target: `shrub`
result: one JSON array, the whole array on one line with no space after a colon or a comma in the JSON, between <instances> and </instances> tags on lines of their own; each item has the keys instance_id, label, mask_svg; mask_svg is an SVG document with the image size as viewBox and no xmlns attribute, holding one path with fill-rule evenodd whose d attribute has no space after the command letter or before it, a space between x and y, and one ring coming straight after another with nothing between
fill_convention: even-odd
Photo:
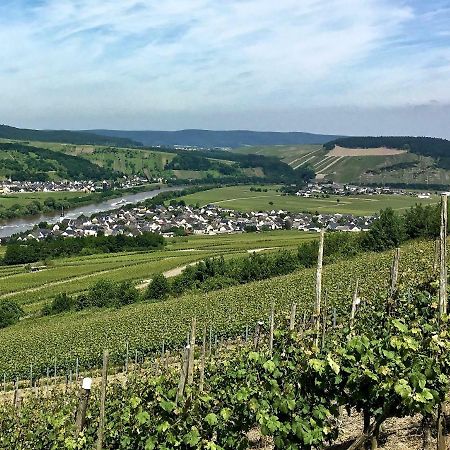
<instances>
[{"instance_id":1,"label":"shrub","mask_svg":"<svg viewBox=\"0 0 450 450\"><path fill-rule=\"evenodd\" d=\"M3 328L12 325L17 322L24 313L20 306L14 302L10 300L4 300L0 302L0 328Z\"/></svg>"},{"instance_id":2,"label":"shrub","mask_svg":"<svg viewBox=\"0 0 450 450\"><path fill-rule=\"evenodd\" d=\"M158 300L162 299L169 294L170 290L170 286L168 281L163 274L157 274L150 283L147 289L145 296L147 299Z\"/></svg>"}]
</instances>

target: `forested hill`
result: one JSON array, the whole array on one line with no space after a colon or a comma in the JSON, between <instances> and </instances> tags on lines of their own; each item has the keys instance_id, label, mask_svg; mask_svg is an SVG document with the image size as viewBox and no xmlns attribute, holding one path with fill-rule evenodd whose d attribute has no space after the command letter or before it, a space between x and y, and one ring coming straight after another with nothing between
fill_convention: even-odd
<instances>
[{"instance_id":1,"label":"forested hill","mask_svg":"<svg viewBox=\"0 0 450 450\"><path fill-rule=\"evenodd\" d=\"M98 180L115 178L121 175L108 168L101 167L85 159L49 149L39 148L18 143L0 143L0 178L10 178L17 181L45 181L53 179L54 177L72 180L85 180L87 179Z\"/></svg>"},{"instance_id":2,"label":"forested hill","mask_svg":"<svg viewBox=\"0 0 450 450\"><path fill-rule=\"evenodd\" d=\"M373 148L384 147L394 149L408 150L413 153L433 157L450 157L450 141L441 138L423 137L399 136L389 136L371 137L367 136L365 137L349 137L336 139L324 144L325 149L330 150L337 146L348 148Z\"/></svg>"},{"instance_id":3,"label":"forested hill","mask_svg":"<svg viewBox=\"0 0 450 450\"><path fill-rule=\"evenodd\" d=\"M139 143L127 138L103 136L97 134L84 132L61 130L45 130L23 129L13 127L5 125L0 125L0 138L6 139L28 141L53 142L74 144L79 145L106 145L127 147L140 145Z\"/></svg>"},{"instance_id":4,"label":"forested hill","mask_svg":"<svg viewBox=\"0 0 450 450\"><path fill-rule=\"evenodd\" d=\"M88 133L95 133L102 136L112 136L131 139L139 142L147 146L165 146L170 147L176 145L182 145L208 148L215 147L225 147L236 148L248 145L250 146L269 145L291 145L314 144L322 144L338 137L334 135L325 135L300 132L262 132L242 130L220 131L193 129L173 131L132 131L110 130L89 130Z\"/></svg>"}]
</instances>

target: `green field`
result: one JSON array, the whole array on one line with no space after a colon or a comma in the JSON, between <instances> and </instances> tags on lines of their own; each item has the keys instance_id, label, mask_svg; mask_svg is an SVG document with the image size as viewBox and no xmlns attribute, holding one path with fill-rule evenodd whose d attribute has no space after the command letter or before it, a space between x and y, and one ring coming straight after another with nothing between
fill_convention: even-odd
<instances>
[{"instance_id":1,"label":"green field","mask_svg":"<svg viewBox=\"0 0 450 450\"><path fill-rule=\"evenodd\" d=\"M438 197L434 196L430 201L411 196L388 195L370 196L330 196L330 198L307 198L292 196L285 196L278 192L278 186L264 187L269 192L256 192L250 191L250 186L234 186L209 190L182 197L186 204L197 204L201 205L214 204L221 207L245 211L258 211L283 210L291 212L301 212L306 211L324 213L336 213L360 215L372 215L387 207L391 207L395 210L404 210L418 203L426 204L437 203Z\"/></svg>"},{"instance_id":2,"label":"green field","mask_svg":"<svg viewBox=\"0 0 450 450\"><path fill-rule=\"evenodd\" d=\"M195 236L170 239L164 250L152 252L136 252L112 254L105 254L58 259L48 262L46 267L38 272L30 273L25 266L0 266L0 300L8 298L21 304L27 312L34 312L40 309L45 302L61 292L76 293L86 289L96 281L103 278L110 278L116 281L129 280L139 283L152 277L156 274L180 267L192 262L199 261L207 257L220 255L229 256L246 254L249 250L260 249L296 248L302 241L314 238L314 235L295 231L279 231L273 232L242 234L231 234L216 236Z\"/></svg>"},{"instance_id":3,"label":"green field","mask_svg":"<svg viewBox=\"0 0 450 450\"><path fill-rule=\"evenodd\" d=\"M34 192L30 193L13 193L4 195L0 195L0 208L8 208L14 205L25 206L30 204L36 200L42 202L47 198L51 198L60 201L69 200L69 199L85 197L89 195L88 193L78 192Z\"/></svg>"}]
</instances>

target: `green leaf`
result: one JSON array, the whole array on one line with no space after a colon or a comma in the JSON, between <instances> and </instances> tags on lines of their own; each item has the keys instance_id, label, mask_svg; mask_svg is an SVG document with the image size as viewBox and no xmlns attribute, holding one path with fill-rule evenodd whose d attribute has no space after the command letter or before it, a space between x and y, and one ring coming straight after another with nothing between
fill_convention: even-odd
<instances>
[{"instance_id":1,"label":"green leaf","mask_svg":"<svg viewBox=\"0 0 450 450\"><path fill-rule=\"evenodd\" d=\"M141 402L141 399L139 397L135 396L134 396L130 398L130 403L132 407L132 408L136 408Z\"/></svg>"},{"instance_id":2,"label":"green leaf","mask_svg":"<svg viewBox=\"0 0 450 450\"><path fill-rule=\"evenodd\" d=\"M154 450L156 447L156 437L152 436L148 438L145 443L145 450Z\"/></svg>"},{"instance_id":3,"label":"green leaf","mask_svg":"<svg viewBox=\"0 0 450 450\"><path fill-rule=\"evenodd\" d=\"M340 370L340 366L333 360L330 354L328 354L327 357L327 361L333 371L337 374L339 374Z\"/></svg>"},{"instance_id":4,"label":"green leaf","mask_svg":"<svg viewBox=\"0 0 450 450\"><path fill-rule=\"evenodd\" d=\"M176 408L176 404L173 402L165 400L161 400L160 403L161 408L167 412L171 412Z\"/></svg>"},{"instance_id":5,"label":"green leaf","mask_svg":"<svg viewBox=\"0 0 450 450\"><path fill-rule=\"evenodd\" d=\"M230 408L223 408L220 412L220 414L222 418L224 421L228 421L231 416L232 412Z\"/></svg>"},{"instance_id":6,"label":"green leaf","mask_svg":"<svg viewBox=\"0 0 450 450\"><path fill-rule=\"evenodd\" d=\"M218 423L218 419L216 414L212 413L210 413L205 417L205 421L210 425L213 426L217 424Z\"/></svg>"},{"instance_id":7,"label":"green leaf","mask_svg":"<svg viewBox=\"0 0 450 450\"><path fill-rule=\"evenodd\" d=\"M147 422L150 418L150 416L148 412L144 411L140 411L136 416L137 422L138 420L139 425L141 425Z\"/></svg>"},{"instance_id":8,"label":"green leaf","mask_svg":"<svg viewBox=\"0 0 450 450\"><path fill-rule=\"evenodd\" d=\"M196 427L192 427L191 431L184 436L183 441L184 442L188 445L192 447L196 446L199 442L200 441L200 437L198 429Z\"/></svg>"}]
</instances>

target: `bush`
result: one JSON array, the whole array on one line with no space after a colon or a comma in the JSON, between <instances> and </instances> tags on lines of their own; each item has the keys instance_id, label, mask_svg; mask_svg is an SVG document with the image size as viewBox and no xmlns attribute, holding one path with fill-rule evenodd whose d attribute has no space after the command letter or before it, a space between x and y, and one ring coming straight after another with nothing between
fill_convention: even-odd
<instances>
[{"instance_id":1,"label":"bush","mask_svg":"<svg viewBox=\"0 0 450 450\"><path fill-rule=\"evenodd\" d=\"M118 305L123 306L131 304L137 302L139 299L139 292L130 281L124 281L119 283L117 287L117 291Z\"/></svg>"},{"instance_id":2,"label":"bush","mask_svg":"<svg viewBox=\"0 0 450 450\"><path fill-rule=\"evenodd\" d=\"M67 311L71 310L74 306L74 299L66 294L67 293L59 293L53 300L50 306L50 310L52 314L56 314Z\"/></svg>"},{"instance_id":3,"label":"bush","mask_svg":"<svg viewBox=\"0 0 450 450\"><path fill-rule=\"evenodd\" d=\"M145 296L147 299L156 300L162 300L165 296L169 294L170 290L170 286L168 281L163 274L157 274L150 283L147 289Z\"/></svg>"},{"instance_id":4,"label":"bush","mask_svg":"<svg viewBox=\"0 0 450 450\"><path fill-rule=\"evenodd\" d=\"M24 313L18 304L10 300L4 300L0 302L0 328L2 328L15 324L20 318Z\"/></svg>"}]
</instances>

